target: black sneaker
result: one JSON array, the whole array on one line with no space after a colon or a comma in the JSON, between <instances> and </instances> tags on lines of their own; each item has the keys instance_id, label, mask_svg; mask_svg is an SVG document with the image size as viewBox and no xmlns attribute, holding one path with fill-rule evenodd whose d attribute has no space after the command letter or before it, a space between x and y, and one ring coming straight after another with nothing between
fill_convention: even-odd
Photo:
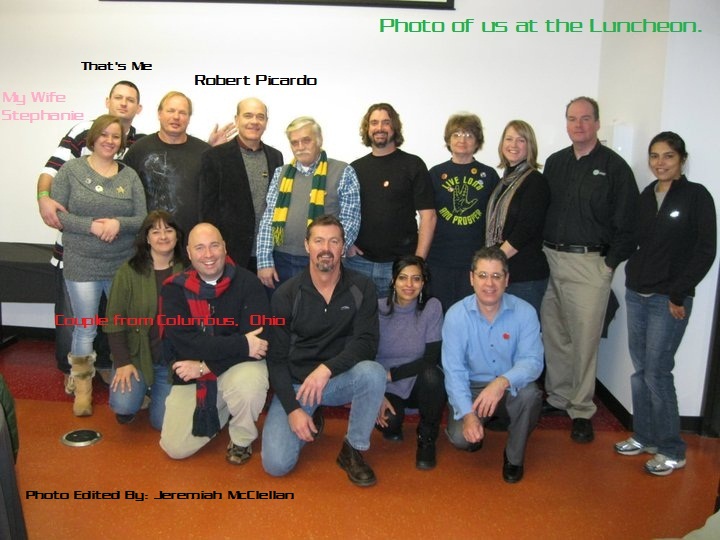
<instances>
[{"instance_id":1,"label":"black sneaker","mask_svg":"<svg viewBox=\"0 0 720 540\"><path fill-rule=\"evenodd\" d=\"M226 460L230 463L234 465L241 465L245 463L250 459L252 454L252 450L251 446L244 447L242 446L236 445L231 441L228 446L226 454Z\"/></svg>"}]
</instances>

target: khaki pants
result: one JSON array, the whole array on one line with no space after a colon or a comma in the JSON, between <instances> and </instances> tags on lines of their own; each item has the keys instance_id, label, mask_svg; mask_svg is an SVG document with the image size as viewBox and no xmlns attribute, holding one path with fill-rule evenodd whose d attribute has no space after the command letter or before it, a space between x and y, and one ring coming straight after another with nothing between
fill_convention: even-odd
<instances>
[{"instance_id":1,"label":"khaki pants","mask_svg":"<svg viewBox=\"0 0 720 540\"><path fill-rule=\"evenodd\" d=\"M221 427L225 426L229 419L229 433L232 443L241 446L249 446L258 436L256 422L264 405L269 385L266 361L248 361L235 365L220 376L217 381L218 387L217 405ZM175 459L183 459L194 454L212 439L208 437L197 437L192 435L193 414L196 407L196 384L174 385L166 401L166 408L161 434L160 445L169 456Z\"/></svg>"},{"instance_id":2,"label":"khaki pants","mask_svg":"<svg viewBox=\"0 0 720 540\"><path fill-rule=\"evenodd\" d=\"M550 277L547 290L542 303L541 316L546 362L546 373L545 384L549 404L566 410L571 418L591 418L597 409L592 400L595 390L597 355L612 279L613 271L605 265L605 258L598 253L577 254L560 252L545 247L544 249L550 268Z\"/></svg>"}]
</instances>

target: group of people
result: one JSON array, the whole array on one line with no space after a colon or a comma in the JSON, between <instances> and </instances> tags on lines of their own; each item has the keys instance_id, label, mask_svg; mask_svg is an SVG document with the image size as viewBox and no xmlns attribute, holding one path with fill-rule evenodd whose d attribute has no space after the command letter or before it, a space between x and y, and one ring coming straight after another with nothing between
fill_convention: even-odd
<instances>
[{"instance_id":1,"label":"group of people","mask_svg":"<svg viewBox=\"0 0 720 540\"><path fill-rule=\"evenodd\" d=\"M169 456L180 459L196 453L228 423L230 439L225 459L236 465L249 460L269 388L273 394L262 432L262 465L270 475L285 475L296 466L302 447L323 432L322 405L350 405L348 431L336 461L355 485L370 486L377 480L363 456L375 427L390 441L402 440L405 408L418 408L416 467L427 470L436 467L436 444L445 408L449 401L447 434L453 446L473 452L481 448L487 422L498 415L510 418L502 471L507 483L522 480L528 439L541 413L570 415L574 442L591 443L597 354L614 269L626 259L629 342L635 373L632 378L635 434L614 446L622 455L654 454L644 467L652 474L665 475L686 465L673 379L674 358L690 314L693 292L715 257L715 208L707 189L684 178L685 144L677 134L663 131L649 145L649 165L657 180L639 194L632 171L621 157L598 141L599 105L589 97L575 98L565 109L570 146L551 155L541 174L535 131L521 119L507 123L497 149L503 176L473 157L485 144L481 120L470 112L450 116L443 135L451 159L428 170L421 158L402 151L402 124L396 110L387 102L371 105L362 120L359 134L371 153L349 164L326 156L320 125L307 115L294 119L285 130L294 159L285 164L282 153L261 141L268 122L267 106L253 97L238 102L235 124L213 129L208 144L187 134L193 104L185 94L170 91L158 105L159 132L141 138L131 124L142 105L136 85L120 80L107 97L108 114L70 131L38 180L38 201L44 222L62 231L56 312L91 321L107 297L104 329L113 361L99 359L96 326L84 325L74 328L71 341L57 337L57 354L76 416L92 415L92 381L96 366L109 374L110 404L119 423L131 422L140 409L149 405L151 425L161 431L160 444ZM545 397L537 383L545 366Z\"/></svg>"}]
</instances>

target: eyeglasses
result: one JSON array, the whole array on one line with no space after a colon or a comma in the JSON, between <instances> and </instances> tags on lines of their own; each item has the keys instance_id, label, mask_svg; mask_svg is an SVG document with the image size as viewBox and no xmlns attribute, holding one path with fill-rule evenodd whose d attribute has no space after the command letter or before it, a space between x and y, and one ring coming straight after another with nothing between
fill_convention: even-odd
<instances>
[{"instance_id":1,"label":"eyeglasses","mask_svg":"<svg viewBox=\"0 0 720 540\"><path fill-rule=\"evenodd\" d=\"M489 277L493 282L497 282L503 280L507 274L504 272L496 272L492 273L482 272L476 272L472 272L479 280L487 280Z\"/></svg>"},{"instance_id":2,"label":"eyeglasses","mask_svg":"<svg viewBox=\"0 0 720 540\"><path fill-rule=\"evenodd\" d=\"M468 139L475 138L474 134L467 132L462 131L458 131L453 133L452 133L451 137L457 139Z\"/></svg>"}]
</instances>

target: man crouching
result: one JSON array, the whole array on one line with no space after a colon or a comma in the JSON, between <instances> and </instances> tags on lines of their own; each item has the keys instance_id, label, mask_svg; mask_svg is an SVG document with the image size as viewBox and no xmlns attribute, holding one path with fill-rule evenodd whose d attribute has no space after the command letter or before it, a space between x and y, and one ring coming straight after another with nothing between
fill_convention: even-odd
<instances>
[{"instance_id":1,"label":"man crouching","mask_svg":"<svg viewBox=\"0 0 720 540\"><path fill-rule=\"evenodd\" d=\"M386 373L384 367L372 360L376 355L379 336L376 290L370 278L342 267L341 259L344 247L344 230L338 219L328 214L315 219L308 227L305 244L309 257L309 268L282 284L272 297L272 315L285 321L285 325L272 327L268 365L272 387L275 393L263 429L262 459L264 470L274 476L286 475L296 466L301 448L319 433L313 414L320 405L351 405L348 429L337 462L353 484L364 487L376 484L375 473L364 460L360 452L368 449L377 413L384 395Z\"/></svg>"},{"instance_id":2,"label":"man crouching","mask_svg":"<svg viewBox=\"0 0 720 540\"><path fill-rule=\"evenodd\" d=\"M189 457L210 441L229 420L230 441L225 458L229 463L239 465L249 461L252 451L251 444L258 436L256 422L265 402L268 388L268 375L265 360L268 345L266 340L259 337L264 328L251 326L251 321L261 319L268 313L267 295L255 275L236 265L226 254L225 244L218 229L208 223L200 223L190 231L187 250L192 267L168 279L162 288L160 314L165 358L173 370L173 387L167 399L160 444L167 454L176 460Z\"/></svg>"}]
</instances>

